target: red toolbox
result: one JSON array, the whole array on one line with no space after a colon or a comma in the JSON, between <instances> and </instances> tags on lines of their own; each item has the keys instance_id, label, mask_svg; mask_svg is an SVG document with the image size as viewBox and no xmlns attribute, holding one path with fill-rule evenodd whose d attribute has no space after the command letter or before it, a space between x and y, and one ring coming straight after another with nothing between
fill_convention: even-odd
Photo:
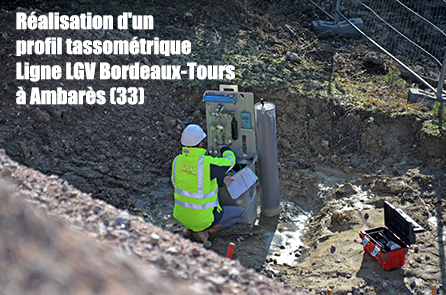
<instances>
[{"instance_id":1,"label":"red toolbox","mask_svg":"<svg viewBox=\"0 0 446 295\"><path fill-rule=\"evenodd\" d=\"M362 240L361 244L364 248L365 252L370 254L373 258L381 264L384 270L388 270L403 266L405 262L405 255L410 245L415 243L416 240L415 233L425 230L422 227L400 209L396 209L386 201L384 203L384 214L385 226L377 227L360 231L359 234Z\"/></svg>"}]
</instances>

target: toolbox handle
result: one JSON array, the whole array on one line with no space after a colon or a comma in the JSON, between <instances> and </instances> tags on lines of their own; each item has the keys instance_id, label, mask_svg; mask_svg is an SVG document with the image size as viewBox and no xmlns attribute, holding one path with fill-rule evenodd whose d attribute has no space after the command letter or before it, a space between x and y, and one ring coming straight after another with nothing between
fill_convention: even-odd
<instances>
[{"instance_id":1,"label":"toolbox handle","mask_svg":"<svg viewBox=\"0 0 446 295\"><path fill-rule=\"evenodd\" d=\"M238 85L220 85L220 91L229 91L238 92Z\"/></svg>"}]
</instances>

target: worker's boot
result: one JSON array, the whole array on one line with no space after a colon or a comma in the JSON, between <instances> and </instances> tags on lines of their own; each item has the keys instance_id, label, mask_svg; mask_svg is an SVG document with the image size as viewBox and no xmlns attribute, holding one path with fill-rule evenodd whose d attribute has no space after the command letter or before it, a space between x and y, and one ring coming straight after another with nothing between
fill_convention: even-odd
<instances>
[{"instance_id":1,"label":"worker's boot","mask_svg":"<svg viewBox=\"0 0 446 295\"><path fill-rule=\"evenodd\" d=\"M192 233L194 237L197 241L201 241L204 245L206 248L210 248L212 244L210 243L212 242L208 241L209 235L207 231L208 230L203 230L205 231L196 232L192 232Z\"/></svg>"},{"instance_id":2,"label":"worker's boot","mask_svg":"<svg viewBox=\"0 0 446 295\"><path fill-rule=\"evenodd\" d=\"M183 237L186 237L187 238L192 236L192 231L190 229L186 228L184 228L182 234L183 232Z\"/></svg>"},{"instance_id":3,"label":"worker's boot","mask_svg":"<svg viewBox=\"0 0 446 295\"><path fill-rule=\"evenodd\" d=\"M203 242L203 243L206 248L210 248L212 244L210 243L212 242L208 241L209 237L210 234L214 233L223 227L222 226L221 224L218 224L206 230L199 232L192 232L194 237L197 241L199 241Z\"/></svg>"}]
</instances>

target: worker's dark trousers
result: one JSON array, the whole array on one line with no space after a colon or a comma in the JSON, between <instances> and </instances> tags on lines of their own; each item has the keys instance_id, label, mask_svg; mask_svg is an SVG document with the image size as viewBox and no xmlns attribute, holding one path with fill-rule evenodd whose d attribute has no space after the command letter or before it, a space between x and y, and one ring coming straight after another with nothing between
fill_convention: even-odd
<instances>
[{"instance_id":1,"label":"worker's dark trousers","mask_svg":"<svg viewBox=\"0 0 446 295\"><path fill-rule=\"evenodd\" d=\"M222 228L229 226L235 223L242 217L243 213L243 212L239 207L235 206L222 206L223 211L218 212L215 208L213 212L214 216L214 221L210 227L209 228L219 224L223 225L222 226Z\"/></svg>"}]
</instances>

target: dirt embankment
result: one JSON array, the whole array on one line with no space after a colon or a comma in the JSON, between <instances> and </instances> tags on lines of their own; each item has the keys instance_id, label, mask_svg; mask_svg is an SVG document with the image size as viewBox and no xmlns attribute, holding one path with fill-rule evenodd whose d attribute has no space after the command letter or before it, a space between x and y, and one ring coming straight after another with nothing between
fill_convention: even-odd
<instances>
[{"instance_id":1,"label":"dirt embankment","mask_svg":"<svg viewBox=\"0 0 446 295\"><path fill-rule=\"evenodd\" d=\"M71 56L66 54L53 56L45 55L30 55L25 58L15 56L15 41L22 39L33 40L46 39L48 32L42 31L15 31L15 12L1 12L0 23L4 33L1 38L0 63L3 69L0 94L3 98L0 104L0 146L6 149L10 156L21 163L45 173L59 175L80 189L120 208L134 209L133 197L150 198L153 187L169 174L171 162L180 147L178 142L183 128L190 122L202 123L204 109L195 108L200 99L198 92L191 93L177 92L169 82L151 81L142 83L128 80L118 82L111 80L45 80L36 82L16 80L16 62L27 62L31 65L60 65L63 69L67 62L108 62L112 64L126 65L135 62L163 64L163 61L153 61L150 55L142 61L137 57L121 56ZM89 105L85 103L81 105L36 105L17 106L16 101L16 93L19 85L29 94L32 87L38 87L43 90L54 90L60 87L66 90L87 90L89 86L96 90L107 90L113 87L145 87L145 104L141 106L97 105ZM48 33L59 37L83 40L133 38L129 31L55 31Z\"/></svg>"},{"instance_id":2,"label":"dirt embankment","mask_svg":"<svg viewBox=\"0 0 446 295\"><path fill-rule=\"evenodd\" d=\"M2 204L0 211L0 273L2 277L0 284L0 294L87 294L114 294L118 293L135 294L301 294L295 287L285 285L245 268L238 262L224 258L198 244L168 232L146 222L140 217L131 215L76 189L65 181L55 176L47 176L38 171L28 168L13 161L0 150L0 200Z\"/></svg>"}]
</instances>

